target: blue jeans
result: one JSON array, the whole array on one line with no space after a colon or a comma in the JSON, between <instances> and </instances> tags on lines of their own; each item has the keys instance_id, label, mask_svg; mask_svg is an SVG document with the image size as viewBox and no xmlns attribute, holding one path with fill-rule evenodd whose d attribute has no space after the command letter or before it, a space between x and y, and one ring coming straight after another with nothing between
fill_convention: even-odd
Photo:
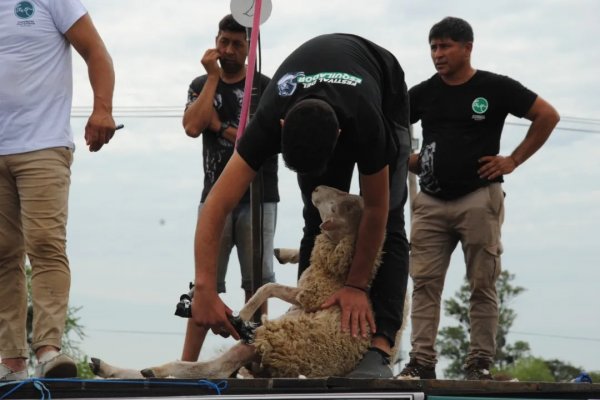
<instances>
[{"instance_id":1,"label":"blue jeans","mask_svg":"<svg viewBox=\"0 0 600 400\"><path fill-rule=\"evenodd\" d=\"M236 247L242 276L242 288L247 291L252 290L252 242L251 235L252 231L250 203L239 203L227 218L225 224L220 246L217 269L217 293L226 293L226 286L225 281L230 255L234 246ZM262 271L263 277L262 284L275 281L273 269L274 242L277 214L277 202L263 203L263 266ZM199 204L199 214L202 208L203 203Z\"/></svg>"}]
</instances>

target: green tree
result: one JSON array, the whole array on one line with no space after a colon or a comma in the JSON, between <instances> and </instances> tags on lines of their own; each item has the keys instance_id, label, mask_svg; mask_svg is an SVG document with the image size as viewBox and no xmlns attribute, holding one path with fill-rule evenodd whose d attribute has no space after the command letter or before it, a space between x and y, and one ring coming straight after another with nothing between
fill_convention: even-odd
<instances>
[{"instance_id":1,"label":"green tree","mask_svg":"<svg viewBox=\"0 0 600 400\"><path fill-rule=\"evenodd\" d=\"M446 315L454 318L460 323L455 326L442 328L438 335L437 345L440 356L448 359L450 363L443 373L447 378L455 379L464 377L463 366L469 345L470 322L469 317L469 299L471 295L469 284L465 281L453 298L444 301L444 311ZM530 349L528 342L518 341L513 344L507 343L507 335L516 317L516 313L509 306L510 302L526 289L512 284L515 276L507 271L502 271L496 283L499 305L499 324L496 338L497 348L495 369L501 370L518 360L529 355Z\"/></svg>"},{"instance_id":2,"label":"green tree","mask_svg":"<svg viewBox=\"0 0 600 400\"><path fill-rule=\"evenodd\" d=\"M508 375L520 381L529 381L550 382L554 382L554 377L546 361L540 358L532 357L526 357L518 360L513 364L507 367L505 371Z\"/></svg>"},{"instance_id":3,"label":"green tree","mask_svg":"<svg viewBox=\"0 0 600 400\"><path fill-rule=\"evenodd\" d=\"M557 359L553 359L551 360L545 360L545 362L554 379L554 381L559 382L568 382L572 380L578 376L581 372L586 371L583 367L574 366ZM587 371L588 374L594 383L600 383L600 371Z\"/></svg>"},{"instance_id":4,"label":"green tree","mask_svg":"<svg viewBox=\"0 0 600 400\"><path fill-rule=\"evenodd\" d=\"M445 377L449 379L458 379L464 376L463 370L464 358L468 351L469 341L465 329L461 326L455 326L442 328L438 335L437 345L439 355L450 360L448 367L444 371Z\"/></svg>"},{"instance_id":5,"label":"green tree","mask_svg":"<svg viewBox=\"0 0 600 400\"><path fill-rule=\"evenodd\" d=\"M551 360L545 360L549 370L553 377L555 382L567 382L571 380L577 376L583 369L576 367L557 359Z\"/></svg>"},{"instance_id":6,"label":"green tree","mask_svg":"<svg viewBox=\"0 0 600 400\"><path fill-rule=\"evenodd\" d=\"M526 289L513 285L514 275L504 271L500 274L497 284L497 290L499 302L499 325L497 335L497 349L493 371L496 376L502 376L506 379L513 378L523 381L535 381L568 382L585 370L556 359L548 360L531 356L530 344L521 340L511 344L506 342L506 338L516 318L516 313L509 306L512 300ZM449 365L444 371L445 376L450 379L459 379L464 377L463 366L466 355L468 353L470 324L468 312L469 308L470 289L467 281L463 284L453 298L444 301L444 308L445 314L454 318L458 321L459 325L442 328L438 335L437 346L439 355L449 360ZM588 373L594 383L600 382L600 371L592 371Z\"/></svg>"},{"instance_id":7,"label":"green tree","mask_svg":"<svg viewBox=\"0 0 600 400\"><path fill-rule=\"evenodd\" d=\"M513 299L525 291L525 287L515 286L511 283L516 276L506 271L502 271L496 283L499 305L499 316L498 331L496 337L497 345L496 358L496 367L500 369L504 368L508 365L528 355L530 351L530 347L527 342L517 341L512 345L507 343L507 336L516 318L516 312L509 306Z\"/></svg>"},{"instance_id":8,"label":"green tree","mask_svg":"<svg viewBox=\"0 0 600 400\"><path fill-rule=\"evenodd\" d=\"M61 341L62 351L72 357L77 364L78 372L78 377L83 378L91 378L94 376L89 367L87 357L84 355L79 346L82 340L85 338L84 327L81 323L78 314L82 307L75 307L69 306L67 312L64 333ZM25 269L26 273L28 296L27 325L27 341L30 346L32 342L33 308L31 295L32 291L31 284L32 271L30 266L26 265ZM30 372L32 372L35 365L35 355L30 347L30 352L28 361Z\"/></svg>"}]
</instances>

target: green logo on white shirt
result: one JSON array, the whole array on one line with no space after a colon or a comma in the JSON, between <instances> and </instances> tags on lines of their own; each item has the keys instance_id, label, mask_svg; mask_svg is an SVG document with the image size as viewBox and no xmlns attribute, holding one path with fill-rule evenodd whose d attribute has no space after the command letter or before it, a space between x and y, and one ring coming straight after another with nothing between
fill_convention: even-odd
<instances>
[{"instance_id":1,"label":"green logo on white shirt","mask_svg":"<svg viewBox=\"0 0 600 400\"><path fill-rule=\"evenodd\" d=\"M20 19L29 19L34 15L35 11L34 5L29 1L19 1L15 7L14 11L16 16Z\"/></svg>"}]
</instances>

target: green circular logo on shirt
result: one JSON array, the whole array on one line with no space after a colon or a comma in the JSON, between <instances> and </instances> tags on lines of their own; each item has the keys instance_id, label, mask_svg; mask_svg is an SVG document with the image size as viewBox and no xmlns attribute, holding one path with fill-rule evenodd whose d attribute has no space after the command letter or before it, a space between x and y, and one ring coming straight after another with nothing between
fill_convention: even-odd
<instances>
[{"instance_id":1,"label":"green circular logo on shirt","mask_svg":"<svg viewBox=\"0 0 600 400\"><path fill-rule=\"evenodd\" d=\"M17 3L17 4L14 11L16 16L21 19L28 19L32 17L34 15L35 9L32 3L28 1L21 1Z\"/></svg>"},{"instance_id":2,"label":"green circular logo on shirt","mask_svg":"<svg viewBox=\"0 0 600 400\"><path fill-rule=\"evenodd\" d=\"M485 113L488 109L489 105L487 100L486 99L482 97L478 97L473 101L472 105L472 109L475 113L480 114L481 114Z\"/></svg>"},{"instance_id":3,"label":"green circular logo on shirt","mask_svg":"<svg viewBox=\"0 0 600 400\"><path fill-rule=\"evenodd\" d=\"M35 13L35 8L33 7L33 3L32 3L28 1L19 1L15 7L15 14L17 18L24 19L28 19L32 17L33 17L33 13Z\"/></svg>"}]
</instances>

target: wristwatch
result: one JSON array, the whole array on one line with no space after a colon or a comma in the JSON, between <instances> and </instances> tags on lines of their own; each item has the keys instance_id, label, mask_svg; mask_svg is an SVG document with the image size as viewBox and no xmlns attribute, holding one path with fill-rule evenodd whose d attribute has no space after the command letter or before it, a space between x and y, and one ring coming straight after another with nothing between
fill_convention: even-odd
<instances>
[{"instance_id":1,"label":"wristwatch","mask_svg":"<svg viewBox=\"0 0 600 400\"><path fill-rule=\"evenodd\" d=\"M221 126L218 132L218 137L222 137L225 131L230 125L230 123L228 122L223 122L222 121Z\"/></svg>"}]
</instances>

